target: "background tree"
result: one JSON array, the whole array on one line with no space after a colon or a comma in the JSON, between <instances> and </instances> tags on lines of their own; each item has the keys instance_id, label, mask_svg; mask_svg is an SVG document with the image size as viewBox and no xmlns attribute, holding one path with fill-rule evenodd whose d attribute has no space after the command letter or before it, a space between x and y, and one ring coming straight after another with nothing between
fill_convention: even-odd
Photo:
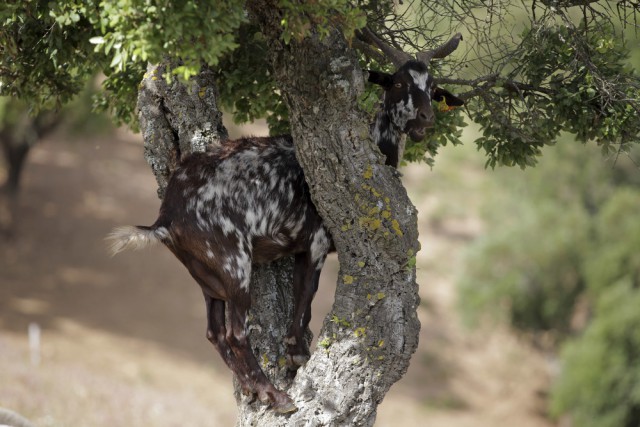
<instances>
[{"instance_id":1,"label":"background tree","mask_svg":"<svg viewBox=\"0 0 640 427\"><path fill-rule=\"evenodd\" d=\"M431 47L461 30L467 48L432 67L439 84L454 85L467 101L466 110L440 115L433 133L421 143L408 145L406 159L431 161L441 145L458 142L459 128L467 119L480 124L484 134L475 142L486 152L488 165L534 165L544 145L553 144L563 129L582 141L595 140L606 153L625 153L637 139L640 128L640 90L638 78L627 62L626 37L639 9L635 2L579 1L550 2L476 1L411 1L397 6L390 2L294 2L289 0L238 2L183 2L124 0L117 2L71 1L52 3L33 1L6 4L0 11L0 92L29 101L34 109L66 103L97 69L107 75L97 105L111 111L116 119L141 130L145 140L145 154L158 180L160 196L167 178L181 157L224 139L218 104L229 107L238 121L266 116L274 132L290 129L315 202L335 240L341 267L335 304L320 333L320 348L292 382L280 366L281 340L288 322L290 271L289 261L258 269L253 282L255 323L251 339L268 373L293 396L301 410L289 418L279 417L239 397L241 425L279 425L314 419L318 425L371 425L377 406L390 386L405 372L417 342L415 255L418 249L416 213L395 173L380 164L381 155L371 145L367 125L377 96L363 86L363 67L388 67L381 53L360 43L354 35L365 24L382 38L408 51ZM367 227L379 201L386 203L391 214L382 227ZM135 116L136 97L141 120Z\"/></svg>"},{"instance_id":2,"label":"background tree","mask_svg":"<svg viewBox=\"0 0 640 427\"><path fill-rule=\"evenodd\" d=\"M44 111L32 116L23 102L14 100L8 97L1 97L0 102L0 143L2 147L2 154L7 167L6 179L0 186L0 202L0 231L7 233L11 231L17 206L17 198L20 185L20 179L29 151L38 141L57 127L60 121L60 116L50 111Z\"/></svg>"}]
</instances>

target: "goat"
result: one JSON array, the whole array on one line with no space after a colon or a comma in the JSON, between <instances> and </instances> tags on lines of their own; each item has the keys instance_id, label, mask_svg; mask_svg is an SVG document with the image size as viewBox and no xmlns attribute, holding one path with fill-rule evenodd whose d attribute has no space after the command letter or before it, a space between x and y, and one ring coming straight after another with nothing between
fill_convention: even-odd
<instances>
[{"instance_id":1,"label":"goat","mask_svg":"<svg viewBox=\"0 0 640 427\"><path fill-rule=\"evenodd\" d=\"M309 352L302 337L310 321L312 301L326 256L333 248L332 238L312 202L303 171L295 157L293 141L290 135L266 138L248 138L226 141L204 153L195 153L185 158L170 178L158 218L152 226L123 227L115 229L109 237L113 255L127 248L140 248L159 240L182 262L202 289L206 303L208 323L207 337L236 376L243 393L257 396L262 402L271 404L277 412L286 413L297 410L290 396L274 387L264 374L250 348L246 327L247 313L250 307L250 276L252 264L269 262L285 256L294 255L294 315L292 324L284 340L287 348L287 365L294 371L308 360ZM425 61L401 57L397 52L394 62L399 69L393 74L369 71L369 81L385 88L383 107L372 126L371 134L390 166L397 167L402 156L405 134L415 140L422 140L428 127L432 126L435 119L431 104L433 99L446 98L449 105L462 105L462 101L449 93L434 86ZM372 33L366 38L376 40ZM225 322L225 308L229 316Z\"/></svg>"}]
</instances>

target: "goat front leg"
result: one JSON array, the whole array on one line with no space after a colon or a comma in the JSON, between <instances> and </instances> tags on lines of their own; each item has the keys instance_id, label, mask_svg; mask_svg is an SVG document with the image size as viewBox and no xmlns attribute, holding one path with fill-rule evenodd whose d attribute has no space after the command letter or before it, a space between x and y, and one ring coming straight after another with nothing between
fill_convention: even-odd
<instances>
[{"instance_id":1,"label":"goat front leg","mask_svg":"<svg viewBox=\"0 0 640 427\"><path fill-rule=\"evenodd\" d=\"M292 400L287 394L275 388L266 376L260 367L251 349L246 324L247 315L250 304L250 296L248 292L240 290L241 294L236 294L228 300L228 318L229 322L227 332L226 339L236 358L244 363L248 366L249 374L249 379L254 386L258 396L261 402L271 404L274 410L280 413L287 413L296 411L297 409Z\"/></svg>"},{"instance_id":2,"label":"goat front leg","mask_svg":"<svg viewBox=\"0 0 640 427\"><path fill-rule=\"evenodd\" d=\"M284 340L287 347L287 363L290 370L295 371L309 360L310 354L307 344L304 339L304 334L309 324L311 317L311 306L313 298L317 290L321 271L329 249L328 239L318 238L317 232L314 237L316 244L311 244L311 251L296 255L294 270L294 314L289 332ZM318 240L326 243L325 245L317 244Z\"/></svg>"}]
</instances>

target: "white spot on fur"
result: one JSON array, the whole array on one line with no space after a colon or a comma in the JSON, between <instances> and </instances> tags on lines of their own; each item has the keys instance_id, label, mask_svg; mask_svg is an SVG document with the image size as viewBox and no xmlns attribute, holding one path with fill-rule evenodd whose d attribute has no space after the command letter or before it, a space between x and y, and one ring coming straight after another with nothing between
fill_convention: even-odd
<instances>
[{"instance_id":1,"label":"white spot on fur","mask_svg":"<svg viewBox=\"0 0 640 427\"><path fill-rule=\"evenodd\" d=\"M296 239L296 238L302 229L303 226L306 218L306 213L303 213L301 217L297 220L297 223L295 218L291 220L286 223L286 227L290 229L289 233L291 237L291 239Z\"/></svg>"},{"instance_id":2,"label":"white spot on fur","mask_svg":"<svg viewBox=\"0 0 640 427\"><path fill-rule=\"evenodd\" d=\"M245 222L250 230L254 233L257 231L257 225L259 220L259 216L255 210L250 209L246 212L245 217Z\"/></svg>"},{"instance_id":3,"label":"white spot on fur","mask_svg":"<svg viewBox=\"0 0 640 427\"><path fill-rule=\"evenodd\" d=\"M316 269L316 270L320 270L324 263L325 258L329 250L330 242L327 234L324 228L320 228L312 237L312 240L310 250L311 259Z\"/></svg>"},{"instance_id":4,"label":"white spot on fur","mask_svg":"<svg viewBox=\"0 0 640 427\"><path fill-rule=\"evenodd\" d=\"M427 81L429 77L429 73L425 72L422 73L415 70L409 70L409 74L411 75L415 85L420 89L425 92L427 88Z\"/></svg>"},{"instance_id":5,"label":"white spot on fur","mask_svg":"<svg viewBox=\"0 0 640 427\"><path fill-rule=\"evenodd\" d=\"M194 198L189 198L187 202L187 211L190 212L195 210L197 200ZM186 189L183 196L188 197L188 192Z\"/></svg>"},{"instance_id":6,"label":"white spot on fur","mask_svg":"<svg viewBox=\"0 0 640 427\"><path fill-rule=\"evenodd\" d=\"M219 196L222 192L221 188L213 181L209 181L209 182L198 190L198 193L201 198L201 200L205 202L210 201L214 199Z\"/></svg>"},{"instance_id":7,"label":"white spot on fur","mask_svg":"<svg viewBox=\"0 0 640 427\"><path fill-rule=\"evenodd\" d=\"M245 291L249 290L251 267L251 261L249 255L245 252L241 252L235 257L235 262L236 266L235 273L236 278L240 281L240 288Z\"/></svg>"},{"instance_id":8,"label":"white spot on fur","mask_svg":"<svg viewBox=\"0 0 640 427\"><path fill-rule=\"evenodd\" d=\"M392 110L392 114L391 114L394 125L398 128L404 130L406 126L408 121L415 119L417 115L417 111L414 107L412 98L410 96L407 102L398 102Z\"/></svg>"},{"instance_id":9,"label":"white spot on fur","mask_svg":"<svg viewBox=\"0 0 640 427\"><path fill-rule=\"evenodd\" d=\"M223 233L227 236L232 234L236 229L235 225L233 223L228 217L222 216L216 219L218 223L222 229Z\"/></svg>"},{"instance_id":10,"label":"white spot on fur","mask_svg":"<svg viewBox=\"0 0 640 427\"><path fill-rule=\"evenodd\" d=\"M198 227L203 231L208 231L209 227L208 223L205 217L203 217L202 213L206 211L203 209L201 203L198 203L198 205L196 211L196 216Z\"/></svg>"}]
</instances>

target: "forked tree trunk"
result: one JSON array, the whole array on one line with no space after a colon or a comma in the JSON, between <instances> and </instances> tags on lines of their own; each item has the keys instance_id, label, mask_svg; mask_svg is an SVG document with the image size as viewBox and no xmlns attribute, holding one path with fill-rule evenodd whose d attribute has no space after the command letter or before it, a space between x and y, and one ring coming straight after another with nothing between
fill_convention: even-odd
<instances>
[{"instance_id":1,"label":"forked tree trunk","mask_svg":"<svg viewBox=\"0 0 640 427\"><path fill-rule=\"evenodd\" d=\"M271 46L272 65L280 88L286 96L298 158L304 170L315 204L332 234L338 251L340 270L334 304L322 327L317 346L307 364L298 370L295 380L287 377L282 340L292 318L291 261L287 260L254 269L252 285L252 311L249 321L251 343L258 360L278 388L286 389L300 410L290 415L279 415L257 402L250 402L236 391L239 409L238 426L368 426L374 423L377 407L390 387L404 374L417 344L419 325L416 312L419 301L413 259L418 249L416 212L394 170L384 165L380 154L370 141L367 117L357 109L357 99L363 89L363 76L353 52L338 32L321 40L315 36L285 47L279 40L280 18L270 2L252 1L249 5L251 18L260 25ZM191 91L175 83L168 88L160 76L147 73L138 99L147 157L160 183L160 196L179 155L195 150L193 135L207 136L206 143L217 143L224 133L215 101L215 89L205 70L194 81ZM179 113L188 108L199 112L186 115ZM189 127L180 121L190 121Z\"/></svg>"}]
</instances>

